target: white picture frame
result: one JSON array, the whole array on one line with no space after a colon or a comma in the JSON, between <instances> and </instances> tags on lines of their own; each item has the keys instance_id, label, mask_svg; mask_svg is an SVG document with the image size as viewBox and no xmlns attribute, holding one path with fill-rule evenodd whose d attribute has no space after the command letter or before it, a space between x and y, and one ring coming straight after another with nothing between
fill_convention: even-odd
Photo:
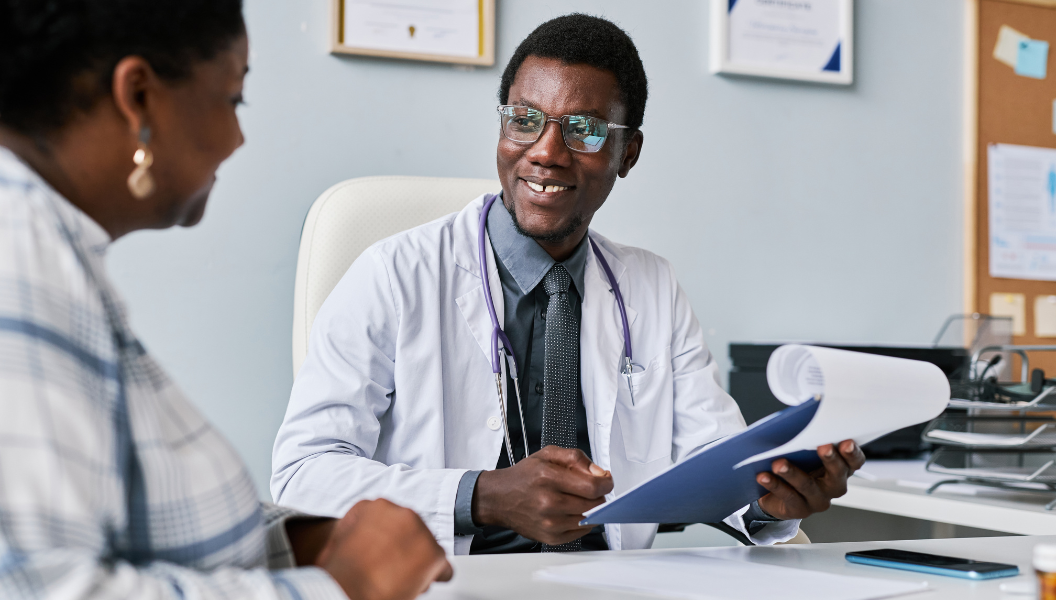
<instances>
[{"instance_id":1,"label":"white picture frame","mask_svg":"<svg viewBox=\"0 0 1056 600\"><path fill-rule=\"evenodd\" d=\"M331 42L331 53L482 66L493 66L495 61L495 0L413 0L409 1L387 0L331 0L332 9ZM469 52L451 52L450 48L469 47ZM450 7L460 7L467 10L443 10Z\"/></svg>"},{"instance_id":2,"label":"white picture frame","mask_svg":"<svg viewBox=\"0 0 1056 600\"><path fill-rule=\"evenodd\" d=\"M741 75L847 85L853 83L853 0L711 0L710 54L709 65L711 73Z\"/></svg>"}]
</instances>

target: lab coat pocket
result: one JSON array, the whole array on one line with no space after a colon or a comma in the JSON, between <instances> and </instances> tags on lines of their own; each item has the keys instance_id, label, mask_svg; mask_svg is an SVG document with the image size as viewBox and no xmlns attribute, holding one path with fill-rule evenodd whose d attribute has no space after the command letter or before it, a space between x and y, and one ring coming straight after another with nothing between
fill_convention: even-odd
<instances>
[{"instance_id":1,"label":"lab coat pocket","mask_svg":"<svg viewBox=\"0 0 1056 600\"><path fill-rule=\"evenodd\" d=\"M616 408L622 429L625 453L629 462L648 463L672 454L673 408L673 392L668 351L650 361L642 372L632 374L630 384L633 394L633 404L627 378L621 374L618 378L618 388Z\"/></svg>"}]
</instances>

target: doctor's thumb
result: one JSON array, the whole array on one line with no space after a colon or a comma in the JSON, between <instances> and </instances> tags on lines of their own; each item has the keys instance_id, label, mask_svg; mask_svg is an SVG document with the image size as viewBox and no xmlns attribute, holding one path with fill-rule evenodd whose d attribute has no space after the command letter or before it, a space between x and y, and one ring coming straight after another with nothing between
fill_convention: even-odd
<instances>
[{"instance_id":1,"label":"doctor's thumb","mask_svg":"<svg viewBox=\"0 0 1056 600\"><path fill-rule=\"evenodd\" d=\"M609 472L603 469L595 463L591 462L589 470L591 474L597 477L607 477L612 475Z\"/></svg>"}]
</instances>

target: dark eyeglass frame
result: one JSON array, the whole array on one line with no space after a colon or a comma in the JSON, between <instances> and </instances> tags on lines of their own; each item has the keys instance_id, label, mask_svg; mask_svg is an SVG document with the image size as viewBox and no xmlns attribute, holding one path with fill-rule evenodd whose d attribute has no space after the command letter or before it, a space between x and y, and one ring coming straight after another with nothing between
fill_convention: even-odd
<instances>
[{"instance_id":1,"label":"dark eyeglass frame","mask_svg":"<svg viewBox=\"0 0 1056 600\"><path fill-rule=\"evenodd\" d=\"M500 130L504 138L515 143L524 144L533 144L539 140L544 132L548 123L552 121L558 124L561 129L563 142L571 151L586 153L594 153L600 151L604 146L609 136L609 130L630 129L630 126L609 122L597 117L582 115L575 115L551 116L540 110L525 106L515 105L500 105L496 108L500 116ZM534 139L521 140L512 138L507 132L507 128L511 120L518 115L508 114L508 109L516 109L536 112L543 116L543 123ZM598 145L594 146L575 139L570 132L570 125L573 118L578 119L586 119L592 126L601 125L605 127L604 135L600 136L602 140ZM574 146L576 142L583 144L582 148ZM574 141L570 143L570 135Z\"/></svg>"}]
</instances>

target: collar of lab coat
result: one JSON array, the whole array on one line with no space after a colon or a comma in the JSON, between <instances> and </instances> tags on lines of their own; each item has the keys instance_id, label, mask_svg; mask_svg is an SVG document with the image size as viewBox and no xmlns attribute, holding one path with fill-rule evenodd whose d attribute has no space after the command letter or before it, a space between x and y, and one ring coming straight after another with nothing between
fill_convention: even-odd
<instances>
[{"instance_id":1,"label":"collar of lab coat","mask_svg":"<svg viewBox=\"0 0 1056 600\"><path fill-rule=\"evenodd\" d=\"M598 424L606 428L602 436L591 434L592 451L595 461L605 468L608 463L608 432L616 402L619 366L623 355L623 331L621 318L612 288L593 252L589 252L586 264L580 337L581 385L588 422ZM481 196L468 205L455 219L452 229L455 264L464 272L478 281L471 291L456 299L459 308L487 360L491 365L491 337L493 328L480 282L478 250L479 221L485 198ZM591 230L588 234L596 242L610 267L623 295L629 325L633 325L638 313L632 305L631 283L625 277L628 269L615 253L620 249L605 237ZM503 297L493 249L486 232L486 258L492 296L499 323L503 324Z\"/></svg>"}]
</instances>

